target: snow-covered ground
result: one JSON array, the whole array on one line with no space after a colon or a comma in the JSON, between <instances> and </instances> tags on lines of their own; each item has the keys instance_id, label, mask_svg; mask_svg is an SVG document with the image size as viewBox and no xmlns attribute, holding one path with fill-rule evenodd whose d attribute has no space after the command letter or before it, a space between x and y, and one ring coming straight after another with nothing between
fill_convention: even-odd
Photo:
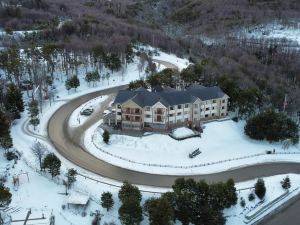
<instances>
[{"instance_id":1,"label":"snow-covered ground","mask_svg":"<svg viewBox=\"0 0 300 225\"><path fill-rule=\"evenodd\" d=\"M55 216L56 224L63 225L74 225L91 224L93 217L89 215L96 210L100 210L104 215L102 222L113 222L117 225L121 225L118 219L118 209L120 205L117 196L119 188L115 186L121 183L92 174L81 168L77 167L60 156L45 139L47 122L54 112L67 101L84 94L109 87L125 84L144 75L139 73L137 69L137 59L136 61L128 66L124 76L119 72L112 74L109 80L103 80L95 87L89 87L84 80L85 68L80 68L79 75L81 85L76 92L73 90L68 93L65 89L64 85L65 77L60 81L61 71L57 71L55 75L58 79L53 83L56 87L56 100L50 106L49 102L45 102L40 118L41 123L35 131L35 133L45 138L33 137L27 133L24 127L28 118L27 112L22 113L22 118L16 121L12 127L12 134L15 148L22 153L22 158L18 161L16 165L12 166L0 155L0 169L1 175L9 167L9 176L5 185L9 187L13 195L12 201L10 205L10 213L13 219L20 219L25 218L30 207L32 211L32 217L41 217L43 213L47 219L52 212ZM94 181L78 175L72 190L86 194L91 197L90 203L86 210L87 215L82 217L82 210L63 208L62 206L66 204L67 196L62 194L65 190L62 182L66 168L75 168L80 173L98 181ZM30 148L37 138L46 146L50 152L55 152L62 162L61 175L53 181L48 174L38 172L38 163ZM108 191L112 192L115 204L112 210L108 213L102 209L99 203L101 192ZM226 211L224 215L229 216L228 225L238 224L242 224L242 217L234 216L242 210L237 206ZM280 193L274 190L281 186L273 181L268 184L268 189L271 190L270 196L274 193ZM152 187L139 187L144 191L164 192L169 190ZM20 181L20 186L16 188L12 185L12 175L19 175ZM143 200L153 196L158 196L159 194L143 192ZM299 177L295 175L290 175L293 184L299 183ZM233 153L232 145L241 139L232 139L227 142L231 145L231 150ZM135 139L129 146L141 146ZM91 137L98 124L88 131ZM176 60L170 62L177 65L178 61L173 55L171 59ZM203 140L194 139L198 141L192 141L194 145ZM183 157L175 159L176 162L181 162ZM251 184L245 183L236 185L253 185L254 180ZM148 224L147 218L141 225ZM210 124L208 125L204 132L208 132ZM165 57L160 60L169 61ZM176 148L180 153L180 145ZM177 152L173 150L170 156ZM187 157L187 152L184 152L184 157ZM116 143L120 143L120 140L116 139ZM165 150L169 150L165 144ZM193 147L192 143L187 145ZM153 142L158 142L155 138ZM144 144L149 144L147 140Z\"/></svg>"},{"instance_id":2,"label":"snow-covered ground","mask_svg":"<svg viewBox=\"0 0 300 225\"><path fill-rule=\"evenodd\" d=\"M134 62L126 67L123 75L120 71L110 75L109 79L103 79L93 87L89 86L84 80L86 69L80 66L79 71L80 87L75 90L66 91L64 84L66 77L60 70L55 72L55 77L58 78L54 81L55 91L55 102L44 101L43 109L39 116L40 120L40 125L34 130L29 124L29 133L27 130L28 118L28 111L23 112L21 119L14 121L11 131L15 148L22 153L22 159L12 167L0 154L0 173L3 174L8 166L10 167L8 180L4 185L8 186L13 194L13 198L8 213L15 219L24 219L30 207L32 211L32 217L41 217L43 213L48 219L51 213L55 214L56 224L63 225L74 225L91 224L92 218L89 213L100 209L104 216L101 222L113 222L117 225L121 225L118 219L117 211L119 207L119 203L117 198L120 182L98 176L74 165L59 155L46 139L48 121L55 111L66 102L81 95L92 92L111 87L127 84L131 81L146 76L144 72L139 73L137 66L138 62L136 57ZM63 195L64 191L64 187L61 179L65 179L64 174L68 168L74 168L81 174L96 180L95 181L79 176L72 190L88 194L91 198L90 204L86 210L87 216L83 217L80 210L68 209L63 210L62 205L66 204L67 197ZM52 181L47 174L42 174L38 173L38 162L31 150L32 145L38 140L47 147L49 152L55 152L62 162L61 174L58 178ZM112 210L108 214L99 204L101 193L105 191L109 191L113 193L115 204ZM140 189L147 192L143 192L143 199L156 196L155 192L163 193L166 189L139 186ZM20 185L17 189L12 186L12 176L20 174ZM29 100L31 95L23 94L26 102ZM170 61L176 65L177 61L176 57L172 57L174 61ZM146 219L142 225L148 224ZM103 73L110 72L104 69ZM161 69L165 68L161 64ZM34 137L30 132L34 132ZM87 68L89 71L93 68ZM42 221L48 224L48 221Z\"/></svg>"},{"instance_id":3,"label":"snow-covered ground","mask_svg":"<svg viewBox=\"0 0 300 225\"><path fill-rule=\"evenodd\" d=\"M294 46L300 44L300 23L296 21L290 21L292 25L288 25L275 21L271 23L261 24L254 26L239 28L227 35L227 37L239 38L256 39L262 39L266 40L275 39L279 39L284 42L290 42L286 44ZM199 34L198 37L202 42L208 45L218 44L226 42L226 36L224 36L210 37L203 34Z\"/></svg>"},{"instance_id":4,"label":"snow-covered ground","mask_svg":"<svg viewBox=\"0 0 300 225\"><path fill-rule=\"evenodd\" d=\"M158 51L158 55L154 54L153 53L152 58L156 60L161 60L167 62L169 62L177 66L180 71L188 66L190 63L188 59L182 58L177 57L175 54ZM139 48L145 51L149 51L153 52L157 50L156 49L150 46L142 46ZM166 67L165 66L161 65L159 65L156 63L159 67L160 70L162 70Z\"/></svg>"},{"instance_id":5,"label":"snow-covered ground","mask_svg":"<svg viewBox=\"0 0 300 225\"><path fill-rule=\"evenodd\" d=\"M89 151L97 157L118 166L134 170L157 174L174 174L178 175L197 174L204 174L218 172L247 165L266 162L283 161L300 162L300 154L299 145L293 146L286 150L282 149L282 143L269 143L265 141L255 141L245 136L243 131L245 123L244 121L237 123L231 120L207 123L202 136L179 141L175 140L167 135L161 134L153 134L141 137L135 137L124 135L111 135L109 145L102 142L102 129L98 127L101 121L86 131L84 142L87 149ZM198 147L202 153L196 157L192 159L187 156ZM272 151L275 149L276 154L266 154L267 149ZM282 153L296 153L294 154L280 154Z\"/></svg>"},{"instance_id":6,"label":"snow-covered ground","mask_svg":"<svg viewBox=\"0 0 300 225\"><path fill-rule=\"evenodd\" d=\"M83 124L89 117L89 116L82 115L79 113L86 109L93 109L94 111L93 113L99 109L101 105L101 103L107 99L109 97L107 96L100 96L98 97L93 99L83 104L74 111L73 112L70 117L69 122L69 126L72 127L77 127Z\"/></svg>"},{"instance_id":7,"label":"snow-covered ground","mask_svg":"<svg viewBox=\"0 0 300 225\"><path fill-rule=\"evenodd\" d=\"M260 38L269 39L273 38L278 39L283 39L287 41L291 41L297 44L300 44L300 29L299 25L288 26L275 22L274 23L270 23L257 26L248 28L241 31L239 35L241 35L245 37L258 39Z\"/></svg>"},{"instance_id":8,"label":"snow-covered ground","mask_svg":"<svg viewBox=\"0 0 300 225\"><path fill-rule=\"evenodd\" d=\"M256 195L254 201L249 201L248 197L250 193L254 193L254 185L256 182L256 180L252 180L244 182L238 183L236 185L237 190L241 189L250 188L245 190L238 191L238 204L228 209L224 209L224 213L227 218L226 225L242 225L247 224L246 222L245 215L253 213L259 211L266 205L277 198L281 195L285 193L285 190L282 188L280 183L287 175L278 175L275 176L264 178L266 189L265 201L261 204L259 204L260 201ZM269 213L277 207L291 198L300 193L299 186L300 188L300 176L297 174L288 174L288 175L291 180L291 186L290 190L292 193L269 209L264 212L261 216L259 216L248 224L252 224L263 217ZM241 198L243 198L246 204L244 209L240 204ZM291 191L296 190L293 192Z\"/></svg>"},{"instance_id":9,"label":"snow-covered ground","mask_svg":"<svg viewBox=\"0 0 300 225\"><path fill-rule=\"evenodd\" d=\"M12 201L9 207L8 214L9 212L13 219L24 219L29 209L32 211L30 218L39 218L44 215L47 219L30 222L31 225L44 224L48 224L49 217L51 214L55 215L56 224L63 225L75 225L90 224L93 218L90 214L98 210L104 214L101 225L105 222L113 222L117 225L121 225L118 219L118 209L120 205L118 198L118 194L119 188L90 180L77 175L77 180L71 190L72 193L78 192L90 196L90 200L86 210L67 207L66 203L69 197L63 194L66 190L62 184L63 174L57 179L53 180L46 174L40 174L26 164L23 159L19 160L16 165L7 162L1 154L0 159L1 166L9 167L8 173L12 175L19 175L20 183L19 187L14 187L12 183L12 176L9 177L5 184L9 188L13 195ZM242 225L246 215L253 210L259 210L255 208L259 201L257 197L254 201L248 201L248 196L254 189L246 190L238 191L238 198L239 200L237 205L225 210L224 213L227 219L227 225ZM279 182L287 175L276 176L264 178L267 189L264 204L256 207L261 207L284 193L284 191ZM101 192L109 191L113 194L114 204L113 208L108 212L100 206L100 202ZM289 174L292 185L291 190L300 186L300 175L293 174ZM250 188L254 186L255 180L235 184L237 189ZM142 193L143 198L142 202L148 198L153 197L158 197L159 194L146 193ZM241 196L246 202L246 208L240 207L240 200ZM287 200L299 192L299 190L292 195L280 202L280 204ZM141 224L148 225L147 217ZM162 192L169 191L166 189L161 189ZM82 212L86 212L86 216L82 216ZM175 225L181 225L178 221ZM62 168L62 173L66 168ZM64 204L66 206L63 210Z\"/></svg>"},{"instance_id":10,"label":"snow-covered ground","mask_svg":"<svg viewBox=\"0 0 300 225\"><path fill-rule=\"evenodd\" d=\"M184 127L179 127L181 128L177 128L173 130L172 129L172 133L174 137L179 138L191 136L195 134L194 131L188 128Z\"/></svg>"}]
</instances>

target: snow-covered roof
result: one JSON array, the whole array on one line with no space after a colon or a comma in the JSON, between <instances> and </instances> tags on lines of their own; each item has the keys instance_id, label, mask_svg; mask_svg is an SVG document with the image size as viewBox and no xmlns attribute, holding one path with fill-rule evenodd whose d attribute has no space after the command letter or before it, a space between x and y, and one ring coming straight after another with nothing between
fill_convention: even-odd
<instances>
[{"instance_id":1,"label":"snow-covered roof","mask_svg":"<svg viewBox=\"0 0 300 225\"><path fill-rule=\"evenodd\" d=\"M78 205L86 205L88 203L89 199L89 195L77 192L70 192L66 202L69 204Z\"/></svg>"}]
</instances>

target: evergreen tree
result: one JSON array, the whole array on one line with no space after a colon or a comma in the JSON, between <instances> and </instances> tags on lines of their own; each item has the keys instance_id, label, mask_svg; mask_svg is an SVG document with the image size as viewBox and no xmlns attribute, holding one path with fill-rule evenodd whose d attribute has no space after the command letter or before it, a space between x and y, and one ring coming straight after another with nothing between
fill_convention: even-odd
<instances>
[{"instance_id":1,"label":"evergreen tree","mask_svg":"<svg viewBox=\"0 0 300 225\"><path fill-rule=\"evenodd\" d=\"M113 207L114 203L112 196L113 195L109 192L104 192L103 194L102 192L101 199L101 206L106 209L107 209L108 212L112 207Z\"/></svg>"},{"instance_id":2,"label":"evergreen tree","mask_svg":"<svg viewBox=\"0 0 300 225\"><path fill-rule=\"evenodd\" d=\"M0 146L6 150L6 151L13 146L13 144L12 139L10 133L10 123L7 117L3 111L1 109L0 111Z\"/></svg>"},{"instance_id":3,"label":"evergreen tree","mask_svg":"<svg viewBox=\"0 0 300 225\"><path fill-rule=\"evenodd\" d=\"M148 214L149 222L150 225L162 225L160 224L169 225L173 225L172 221L174 216L174 212L172 206L168 200L167 198L163 197L157 199L153 198L146 200L144 207L145 212Z\"/></svg>"},{"instance_id":4,"label":"evergreen tree","mask_svg":"<svg viewBox=\"0 0 300 225\"><path fill-rule=\"evenodd\" d=\"M133 62L134 54L133 50L132 49L132 45L130 44L129 43L126 47L126 63L128 64Z\"/></svg>"},{"instance_id":5,"label":"evergreen tree","mask_svg":"<svg viewBox=\"0 0 300 225\"><path fill-rule=\"evenodd\" d=\"M107 144L109 143L110 135L108 131L106 130L105 129L102 135L103 141L103 142Z\"/></svg>"},{"instance_id":6,"label":"evergreen tree","mask_svg":"<svg viewBox=\"0 0 300 225\"><path fill-rule=\"evenodd\" d=\"M6 110L13 114L14 116L14 118L20 118L20 112L23 112L24 110L24 104L21 91L16 85L12 84L11 83L8 87L6 96L5 105Z\"/></svg>"},{"instance_id":7,"label":"evergreen tree","mask_svg":"<svg viewBox=\"0 0 300 225\"><path fill-rule=\"evenodd\" d=\"M128 86L129 91L130 90L134 90L137 89L141 87L146 89L148 88L147 84L144 80L140 79L140 80L131 81Z\"/></svg>"},{"instance_id":8,"label":"evergreen tree","mask_svg":"<svg viewBox=\"0 0 300 225\"><path fill-rule=\"evenodd\" d=\"M136 202L141 202L141 198L142 198L140 190L139 191L138 187L134 186L128 182L126 181L125 181L122 186L118 194L118 196L121 202L123 203L130 199L135 199L138 201Z\"/></svg>"},{"instance_id":9,"label":"evergreen tree","mask_svg":"<svg viewBox=\"0 0 300 225\"><path fill-rule=\"evenodd\" d=\"M11 201L12 194L10 193L9 189L5 187L1 182L0 184L0 207L3 208L9 205Z\"/></svg>"},{"instance_id":10,"label":"evergreen tree","mask_svg":"<svg viewBox=\"0 0 300 225\"><path fill-rule=\"evenodd\" d=\"M276 142L285 140L290 139L293 144L297 144L299 141L299 129L297 124L293 120L289 118L283 113L278 113L273 110L268 110L268 111L261 113L254 117L248 120L246 125L244 129L246 135L253 139L258 140L263 140L265 139L270 142Z\"/></svg>"},{"instance_id":11,"label":"evergreen tree","mask_svg":"<svg viewBox=\"0 0 300 225\"><path fill-rule=\"evenodd\" d=\"M288 190L291 186L291 184L289 176L286 176L281 182L282 187L283 189Z\"/></svg>"},{"instance_id":12,"label":"evergreen tree","mask_svg":"<svg viewBox=\"0 0 300 225\"><path fill-rule=\"evenodd\" d=\"M80 85L80 82L77 76L72 76L72 77L66 80L65 82L65 86L67 90L71 90L69 89L74 88L76 92L77 87L81 86Z\"/></svg>"},{"instance_id":13,"label":"evergreen tree","mask_svg":"<svg viewBox=\"0 0 300 225\"><path fill-rule=\"evenodd\" d=\"M265 184L263 179L258 179L255 185L255 193L258 197L259 199L263 199L265 195L266 191L266 189Z\"/></svg>"},{"instance_id":14,"label":"evergreen tree","mask_svg":"<svg viewBox=\"0 0 300 225\"><path fill-rule=\"evenodd\" d=\"M43 168L48 169L48 170L52 177L53 178L58 175L60 174L61 161L54 155L56 154L50 153L44 158L43 163Z\"/></svg>"},{"instance_id":15,"label":"evergreen tree","mask_svg":"<svg viewBox=\"0 0 300 225\"><path fill-rule=\"evenodd\" d=\"M69 168L66 175L67 179L67 188L70 189L70 188L75 181L76 181L76 177L78 173L76 172L78 171L72 168L70 170Z\"/></svg>"},{"instance_id":16,"label":"evergreen tree","mask_svg":"<svg viewBox=\"0 0 300 225\"><path fill-rule=\"evenodd\" d=\"M100 75L98 71L96 70L97 71L89 72L87 73L85 77L85 79L88 83L90 86L90 82L93 82L93 87L95 83L95 82L99 82L100 80Z\"/></svg>"},{"instance_id":17,"label":"evergreen tree","mask_svg":"<svg viewBox=\"0 0 300 225\"><path fill-rule=\"evenodd\" d=\"M119 209L119 218L122 224L123 225L138 225L142 222L143 218L142 211L142 207L140 206L140 202L135 198L130 198L123 202L123 203Z\"/></svg>"},{"instance_id":18,"label":"evergreen tree","mask_svg":"<svg viewBox=\"0 0 300 225\"><path fill-rule=\"evenodd\" d=\"M29 121L34 127L34 131L36 127L40 122L39 119L39 113L38 102L37 100L33 100L29 103L29 107L28 109L30 116L30 121Z\"/></svg>"},{"instance_id":19,"label":"evergreen tree","mask_svg":"<svg viewBox=\"0 0 300 225\"><path fill-rule=\"evenodd\" d=\"M71 87L75 89L76 92L77 88L78 87L80 86L80 82L77 76L73 76L71 79Z\"/></svg>"},{"instance_id":20,"label":"evergreen tree","mask_svg":"<svg viewBox=\"0 0 300 225\"><path fill-rule=\"evenodd\" d=\"M107 55L105 56L104 63L106 68L110 69L113 74L113 71L120 69L121 65L121 63L120 59L117 54L113 53L109 55Z\"/></svg>"}]
</instances>

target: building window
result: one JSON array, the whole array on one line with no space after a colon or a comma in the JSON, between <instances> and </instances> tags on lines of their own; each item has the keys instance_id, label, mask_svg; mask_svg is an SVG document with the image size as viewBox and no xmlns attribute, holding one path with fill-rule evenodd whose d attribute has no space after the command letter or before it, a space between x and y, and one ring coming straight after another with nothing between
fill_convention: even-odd
<instances>
[{"instance_id":1,"label":"building window","mask_svg":"<svg viewBox=\"0 0 300 225\"><path fill-rule=\"evenodd\" d=\"M224 105L223 107L222 105L222 109L225 109Z\"/></svg>"},{"instance_id":2,"label":"building window","mask_svg":"<svg viewBox=\"0 0 300 225\"><path fill-rule=\"evenodd\" d=\"M213 110L216 108L212 107L212 111Z\"/></svg>"},{"instance_id":3,"label":"building window","mask_svg":"<svg viewBox=\"0 0 300 225\"><path fill-rule=\"evenodd\" d=\"M226 102L225 98L223 101L222 99L222 103L225 103Z\"/></svg>"},{"instance_id":4,"label":"building window","mask_svg":"<svg viewBox=\"0 0 300 225\"><path fill-rule=\"evenodd\" d=\"M224 116L224 113L221 113L221 116Z\"/></svg>"},{"instance_id":5,"label":"building window","mask_svg":"<svg viewBox=\"0 0 300 225\"><path fill-rule=\"evenodd\" d=\"M145 111L150 111L152 109L150 107L146 107Z\"/></svg>"},{"instance_id":6,"label":"building window","mask_svg":"<svg viewBox=\"0 0 300 225\"><path fill-rule=\"evenodd\" d=\"M185 108L188 108L189 106L189 104L185 104Z\"/></svg>"},{"instance_id":7,"label":"building window","mask_svg":"<svg viewBox=\"0 0 300 225\"><path fill-rule=\"evenodd\" d=\"M121 105L117 105L117 108L120 109L121 109Z\"/></svg>"},{"instance_id":8,"label":"building window","mask_svg":"<svg viewBox=\"0 0 300 225\"><path fill-rule=\"evenodd\" d=\"M209 107L205 109L207 110L205 111L209 111Z\"/></svg>"},{"instance_id":9,"label":"building window","mask_svg":"<svg viewBox=\"0 0 300 225\"><path fill-rule=\"evenodd\" d=\"M215 116L214 112L213 114L212 112L212 116Z\"/></svg>"},{"instance_id":10,"label":"building window","mask_svg":"<svg viewBox=\"0 0 300 225\"><path fill-rule=\"evenodd\" d=\"M117 115L122 115L122 113L121 112L117 112Z\"/></svg>"},{"instance_id":11,"label":"building window","mask_svg":"<svg viewBox=\"0 0 300 225\"><path fill-rule=\"evenodd\" d=\"M182 107L182 105L178 105L177 108L177 109L181 109Z\"/></svg>"},{"instance_id":12,"label":"building window","mask_svg":"<svg viewBox=\"0 0 300 225\"><path fill-rule=\"evenodd\" d=\"M170 106L170 110L174 110L174 106Z\"/></svg>"},{"instance_id":13,"label":"building window","mask_svg":"<svg viewBox=\"0 0 300 225\"><path fill-rule=\"evenodd\" d=\"M179 112L178 111L177 116L180 116L181 114L181 112Z\"/></svg>"},{"instance_id":14,"label":"building window","mask_svg":"<svg viewBox=\"0 0 300 225\"><path fill-rule=\"evenodd\" d=\"M146 115L146 118L151 118L151 115Z\"/></svg>"},{"instance_id":15,"label":"building window","mask_svg":"<svg viewBox=\"0 0 300 225\"><path fill-rule=\"evenodd\" d=\"M173 114L169 114L169 117L173 117L175 115Z\"/></svg>"},{"instance_id":16,"label":"building window","mask_svg":"<svg viewBox=\"0 0 300 225\"><path fill-rule=\"evenodd\" d=\"M217 101L218 100L213 100L213 103L216 103Z\"/></svg>"},{"instance_id":17,"label":"building window","mask_svg":"<svg viewBox=\"0 0 300 225\"><path fill-rule=\"evenodd\" d=\"M194 104L194 108L198 108L198 104Z\"/></svg>"},{"instance_id":18,"label":"building window","mask_svg":"<svg viewBox=\"0 0 300 225\"><path fill-rule=\"evenodd\" d=\"M207 119L208 115L208 114L206 114L205 116Z\"/></svg>"}]
</instances>

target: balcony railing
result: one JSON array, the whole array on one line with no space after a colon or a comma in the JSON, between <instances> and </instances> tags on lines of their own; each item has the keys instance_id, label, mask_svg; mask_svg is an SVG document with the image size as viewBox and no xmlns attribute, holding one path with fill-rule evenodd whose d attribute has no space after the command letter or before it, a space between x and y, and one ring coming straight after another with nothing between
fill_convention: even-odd
<instances>
[{"instance_id":1,"label":"balcony railing","mask_svg":"<svg viewBox=\"0 0 300 225\"><path fill-rule=\"evenodd\" d=\"M137 115L141 115L142 113L142 111L141 110L131 109L130 110L128 109L124 110L122 110L122 113L125 114Z\"/></svg>"},{"instance_id":2,"label":"balcony railing","mask_svg":"<svg viewBox=\"0 0 300 225\"><path fill-rule=\"evenodd\" d=\"M159 115L163 115L165 111L163 110L155 110L154 113Z\"/></svg>"}]
</instances>

